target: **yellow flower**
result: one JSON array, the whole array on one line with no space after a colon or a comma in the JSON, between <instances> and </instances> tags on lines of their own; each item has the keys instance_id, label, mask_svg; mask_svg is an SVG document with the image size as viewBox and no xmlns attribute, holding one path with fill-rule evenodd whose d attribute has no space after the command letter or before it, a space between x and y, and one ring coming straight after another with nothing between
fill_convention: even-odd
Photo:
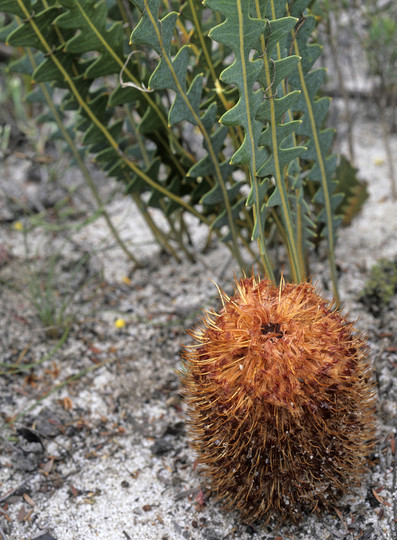
<instances>
[{"instance_id":1,"label":"yellow flower","mask_svg":"<svg viewBox=\"0 0 397 540\"><path fill-rule=\"evenodd\" d=\"M131 279L127 276L123 276L121 280L125 285L130 286L131 286Z\"/></svg>"},{"instance_id":2,"label":"yellow flower","mask_svg":"<svg viewBox=\"0 0 397 540\"><path fill-rule=\"evenodd\" d=\"M124 319L120 318L117 318L114 324L116 328L121 329L121 328L125 327L126 323Z\"/></svg>"},{"instance_id":3,"label":"yellow flower","mask_svg":"<svg viewBox=\"0 0 397 540\"><path fill-rule=\"evenodd\" d=\"M22 231L24 227L23 228L23 223L19 221L16 221L15 223L14 221L13 228L18 231Z\"/></svg>"},{"instance_id":4,"label":"yellow flower","mask_svg":"<svg viewBox=\"0 0 397 540\"><path fill-rule=\"evenodd\" d=\"M377 157L375 158L374 159L374 165L379 166L383 165L385 162L385 160L383 158Z\"/></svg>"}]
</instances>

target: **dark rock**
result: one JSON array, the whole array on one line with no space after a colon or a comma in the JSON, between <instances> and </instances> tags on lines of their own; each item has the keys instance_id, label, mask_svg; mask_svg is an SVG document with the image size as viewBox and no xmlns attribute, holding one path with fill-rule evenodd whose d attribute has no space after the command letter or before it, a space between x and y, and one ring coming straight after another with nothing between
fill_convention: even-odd
<instances>
[{"instance_id":1,"label":"dark rock","mask_svg":"<svg viewBox=\"0 0 397 540\"><path fill-rule=\"evenodd\" d=\"M32 540L58 540L54 537L49 533L43 533L38 536L32 537Z\"/></svg>"},{"instance_id":2,"label":"dark rock","mask_svg":"<svg viewBox=\"0 0 397 540\"><path fill-rule=\"evenodd\" d=\"M202 534L204 539L207 540L221 540L221 536L220 535L215 529L209 527L204 529L203 528Z\"/></svg>"},{"instance_id":3,"label":"dark rock","mask_svg":"<svg viewBox=\"0 0 397 540\"><path fill-rule=\"evenodd\" d=\"M171 424L167 426L160 437L156 439L154 443L150 448L152 453L157 456L164 455L170 452L175 449L175 438L182 437L185 433L185 426L184 422L176 422L178 423Z\"/></svg>"},{"instance_id":4,"label":"dark rock","mask_svg":"<svg viewBox=\"0 0 397 540\"><path fill-rule=\"evenodd\" d=\"M171 437L164 437L156 440L152 446L150 447L150 451L156 456L161 456L166 454L170 452L174 449L174 443Z\"/></svg>"},{"instance_id":5,"label":"dark rock","mask_svg":"<svg viewBox=\"0 0 397 540\"><path fill-rule=\"evenodd\" d=\"M25 427L20 427L18 428L17 429L17 433L23 437L27 442L40 444L43 450L45 450L45 448L41 439L37 432L29 428Z\"/></svg>"}]
</instances>

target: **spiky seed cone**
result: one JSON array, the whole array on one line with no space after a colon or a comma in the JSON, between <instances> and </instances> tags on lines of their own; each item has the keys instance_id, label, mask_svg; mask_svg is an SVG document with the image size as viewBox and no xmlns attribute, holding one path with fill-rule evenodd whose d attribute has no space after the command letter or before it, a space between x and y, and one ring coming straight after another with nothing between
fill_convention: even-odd
<instances>
[{"instance_id":1,"label":"spiky seed cone","mask_svg":"<svg viewBox=\"0 0 397 540\"><path fill-rule=\"evenodd\" d=\"M198 343L187 348L180 374L182 391L187 401L187 411L193 445L214 493L228 509L239 509L245 522L271 518L300 520L303 510L319 511L332 505L342 493L359 484L360 477L365 471L367 459L373 448L375 436L375 397L374 384L364 338L354 333L354 328L331 304L320 297L311 284L287 284L279 288L269 281L251 277L237 281L235 295L230 298L221 291L223 306L220 313L206 312L201 324L191 333Z\"/></svg>"}]
</instances>

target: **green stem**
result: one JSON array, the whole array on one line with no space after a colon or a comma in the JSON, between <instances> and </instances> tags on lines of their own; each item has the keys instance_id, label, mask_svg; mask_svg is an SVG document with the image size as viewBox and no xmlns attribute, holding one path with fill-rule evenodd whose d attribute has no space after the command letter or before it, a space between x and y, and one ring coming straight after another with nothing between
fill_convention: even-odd
<instances>
[{"instance_id":1,"label":"green stem","mask_svg":"<svg viewBox=\"0 0 397 540\"><path fill-rule=\"evenodd\" d=\"M40 87L55 120L76 161L93 196L98 208L101 212L105 220L108 227L117 243L129 260L131 260L135 265L140 266L140 262L136 258L129 250L121 238L110 217L99 194L99 192L89 171L80 155L74 142L65 128L44 83L40 83ZM34 57L31 51L27 48L27 53L34 69L36 68Z\"/></svg>"},{"instance_id":2,"label":"green stem","mask_svg":"<svg viewBox=\"0 0 397 540\"><path fill-rule=\"evenodd\" d=\"M153 180L122 152L117 142L105 126L95 115L86 101L80 94L72 78L54 53L50 45L47 41L35 22L34 17L30 14L22 0L16 0L19 6L26 16L27 20L36 34L39 40L56 67L62 75L64 79L80 107L85 112L89 119L103 134L109 144L132 172L138 176L153 189L158 191L178 204L187 210L209 226L210 224L207 219L188 203L183 199L175 195L160 184Z\"/></svg>"},{"instance_id":3,"label":"green stem","mask_svg":"<svg viewBox=\"0 0 397 540\"><path fill-rule=\"evenodd\" d=\"M135 203L139 209L147 224L160 247L172 255L179 264L181 260L177 253L174 249L169 243L166 237L163 232L159 229L150 215L147 208L145 204L138 195L133 193L132 196Z\"/></svg>"},{"instance_id":4,"label":"green stem","mask_svg":"<svg viewBox=\"0 0 397 540\"><path fill-rule=\"evenodd\" d=\"M340 304L337 281L337 275L335 257L335 237L333 225L333 216L324 159L321 149L316 124L314 112L307 87L301 62L298 65L298 71L300 83L305 100L311 128L312 136L317 157L317 161L320 171L320 181L323 193L327 229L328 235L327 251L334 296L336 305ZM292 39L295 54L299 56L299 48L295 33L293 33Z\"/></svg>"},{"instance_id":5,"label":"green stem","mask_svg":"<svg viewBox=\"0 0 397 540\"><path fill-rule=\"evenodd\" d=\"M76 374L69 377L64 381L57 384L48 391L44 393L41 397L37 398L34 403L24 409L10 420L10 421L4 424L0 428L0 432L10 427L26 414L32 410L50 395L66 386L74 381L79 379L85 375L102 367L114 361L116 359L108 359L100 363L82 370Z\"/></svg>"},{"instance_id":6,"label":"green stem","mask_svg":"<svg viewBox=\"0 0 397 540\"><path fill-rule=\"evenodd\" d=\"M300 282L302 279L297 248L297 243L291 215L291 211L283 175L280 167L277 139L275 105L274 101L275 97L272 88L272 78L270 72L270 67L269 60L266 53L266 46L264 37L262 34L261 41L267 88L268 88L267 98L270 106L270 126L272 137L272 148L275 170L275 180L280 197L282 214L286 233L287 242L286 247L289 254L289 258L291 262L291 272L293 281ZM261 17L259 1L255 0L257 16ZM273 0L271 0L271 6L273 12L274 8Z\"/></svg>"},{"instance_id":7,"label":"green stem","mask_svg":"<svg viewBox=\"0 0 397 540\"><path fill-rule=\"evenodd\" d=\"M176 88L179 94L183 99L202 135L206 143L210 157L214 167L214 172L222 191L224 201L228 218L229 227L232 237L232 247L234 255L239 264L240 268L244 270L244 263L240 251L238 240L231 208L226 187L220 168L220 164L213 148L210 136L204 126L200 117L196 112L180 83L171 60L164 46L163 37L156 20L151 11L147 1L145 0L145 10L150 20L161 48L161 53L162 59L166 62L172 76Z\"/></svg>"},{"instance_id":8,"label":"green stem","mask_svg":"<svg viewBox=\"0 0 397 540\"><path fill-rule=\"evenodd\" d=\"M228 110L229 106L228 102L224 94L221 83L216 75L210 52L206 45L203 32L201 28L201 24L197 15L197 4L196 0L188 0L189 5L193 16L194 29L200 42L201 49L205 57L210 74L217 94L223 106L225 111ZM234 147L236 149L240 146L244 138L243 132L240 126L237 126L236 130L237 132L237 136L233 128L230 128L230 132Z\"/></svg>"},{"instance_id":9,"label":"green stem","mask_svg":"<svg viewBox=\"0 0 397 540\"><path fill-rule=\"evenodd\" d=\"M39 365L53 357L66 341L70 331L70 327L66 327L60 339L57 343L51 350L48 354L36 362L25 364L21 366L13 364L7 363L0 363L1 368L6 368L7 371L1 372L0 371L0 375L20 373L20 372L29 371L33 369Z\"/></svg>"},{"instance_id":10,"label":"green stem","mask_svg":"<svg viewBox=\"0 0 397 540\"><path fill-rule=\"evenodd\" d=\"M132 193L133 199L150 229L160 247L172 255L177 262L181 262L180 258L174 249L169 243L165 235L158 227L148 211L147 206L137 193ZM139 131L130 109L126 106L126 112L132 127L144 161L145 167L148 169L150 165L149 157L142 137Z\"/></svg>"}]
</instances>

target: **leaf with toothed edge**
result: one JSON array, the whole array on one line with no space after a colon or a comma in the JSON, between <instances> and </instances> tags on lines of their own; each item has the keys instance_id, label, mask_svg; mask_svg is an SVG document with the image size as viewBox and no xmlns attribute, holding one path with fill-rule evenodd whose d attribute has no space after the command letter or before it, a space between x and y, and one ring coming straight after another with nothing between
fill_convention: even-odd
<instances>
[{"instance_id":1,"label":"leaf with toothed edge","mask_svg":"<svg viewBox=\"0 0 397 540\"><path fill-rule=\"evenodd\" d=\"M310 181L316 190L313 200L320 208L315 217L317 224L322 224L321 235L326 238L328 246L328 256L335 297L337 298L337 279L334 252L337 228L341 222L341 218L336 211L344 195L336 192L337 184L334 178L337 162L337 157L330 154L330 150L334 136L333 130L323 128L324 121L328 112L330 98L318 98L319 89L325 78L325 70L321 68L313 69L313 65L321 53L321 45L310 43L310 38L317 22L314 16L307 14L296 32L291 33L288 44L292 51L302 57L302 62L289 78L289 83L293 89L300 90L301 94L297 102L293 105L292 110L302 112L302 122L296 133L305 139L306 150L300 157L306 164L310 164L311 168L306 181ZM291 4L290 8L292 16L297 9L302 10L309 4L309 0L300 0L299 5Z\"/></svg>"},{"instance_id":2,"label":"leaf with toothed edge","mask_svg":"<svg viewBox=\"0 0 397 540\"><path fill-rule=\"evenodd\" d=\"M280 207L287 231L291 251L296 243L290 207L289 195L286 191L283 175L292 161L305 150L302 146L284 147L289 135L296 130L299 124L295 122L283 123L282 116L285 111L298 96L297 92L276 100L274 93L282 81L294 71L299 60L299 56L290 56L274 61L271 54L281 40L285 39L296 23L296 18L290 17L269 20L263 18L260 10L255 10L257 3L250 1L205 0L205 5L220 12L226 19L210 31L210 37L222 44L231 48L234 54L233 62L219 76L224 83L236 86L239 92L239 98L236 104L221 117L220 123L230 126L241 126L244 130L243 142L231 158L231 165L248 166L251 187L246 204L253 207L254 215L254 225L251 238L259 240L261 251L265 258L266 273L272 278L272 270L268 260L265 236L266 204ZM271 177L275 178L274 190L269 202L268 195Z\"/></svg>"},{"instance_id":3,"label":"leaf with toothed edge","mask_svg":"<svg viewBox=\"0 0 397 540\"><path fill-rule=\"evenodd\" d=\"M158 19L159 5L159 0L154 0L150 2L138 2L137 6L143 8L141 19L131 35L130 43L149 46L159 55L159 61L149 80L149 89L155 90L172 89L175 93L175 97L171 105L168 117L169 127L182 122L187 122L197 127L201 135L206 155L202 158L189 169L186 175L187 179L212 175L215 180L215 186L200 199L205 206L212 205L216 201L224 204L225 210L222 214L212 221L211 227L218 228L223 227L226 223L230 232L222 237L227 240L236 238L235 223L237 210L242 206L232 202L237 200L240 184L229 186L229 178L233 168L226 162L219 162L219 156L229 131L223 127L219 128L216 124L217 116L217 107L215 103L211 103L206 110L202 105L202 99L204 83L204 77L202 73L197 73L189 85L187 79L192 48L188 45L183 45L174 57L171 52L171 46L173 34L179 15L175 12L168 13L163 19Z\"/></svg>"}]
</instances>

